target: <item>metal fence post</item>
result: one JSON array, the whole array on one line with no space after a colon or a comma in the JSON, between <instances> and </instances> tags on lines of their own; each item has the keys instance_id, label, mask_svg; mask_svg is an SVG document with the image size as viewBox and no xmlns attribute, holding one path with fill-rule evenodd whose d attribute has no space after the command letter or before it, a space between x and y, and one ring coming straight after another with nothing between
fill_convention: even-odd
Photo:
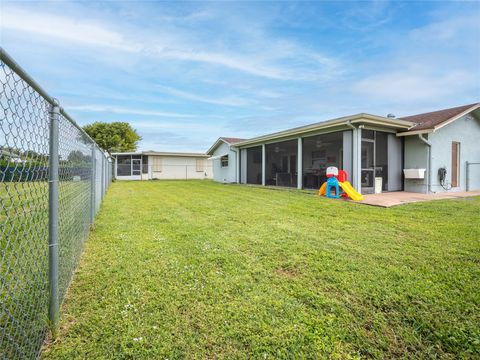
<instances>
[{"instance_id":1,"label":"metal fence post","mask_svg":"<svg viewBox=\"0 0 480 360\"><path fill-rule=\"evenodd\" d=\"M466 161L466 190L468 193L469 189L469 163L470 162Z\"/></svg>"},{"instance_id":2,"label":"metal fence post","mask_svg":"<svg viewBox=\"0 0 480 360\"><path fill-rule=\"evenodd\" d=\"M104 196L105 196L107 188L107 183L108 179L106 170L107 164L107 159L105 153L103 155L103 166L104 182L103 180L104 186Z\"/></svg>"},{"instance_id":3,"label":"metal fence post","mask_svg":"<svg viewBox=\"0 0 480 360\"><path fill-rule=\"evenodd\" d=\"M102 162L100 164L100 196L103 200L103 194L106 192L104 191L105 185L104 180L105 172L103 164L103 159L105 158L105 155L102 151L102 155L100 159L102 160Z\"/></svg>"},{"instance_id":4,"label":"metal fence post","mask_svg":"<svg viewBox=\"0 0 480 360\"><path fill-rule=\"evenodd\" d=\"M95 198L95 190L96 168L96 152L95 145L93 142L92 147L92 154L91 152L92 159L91 180L91 200L90 219L91 225L93 225L95 216L95 205L96 207Z\"/></svg>"},{"instance_id":5,"label":"metal fence post","mask_svg":"<svg viewBox=\"0 0 480 360\"><path fill-rule=\"evenodd\" d=\"M59 314L59 289L58 285L59 279L59 275L58 271L59 265L59 234L58 230L59 224L59 125L60 109L58 101L55 98L51 107L50 118L49 155L49 247L49 319L52 333L55 337L58 328Z\"/></svg>"}]
</instances>

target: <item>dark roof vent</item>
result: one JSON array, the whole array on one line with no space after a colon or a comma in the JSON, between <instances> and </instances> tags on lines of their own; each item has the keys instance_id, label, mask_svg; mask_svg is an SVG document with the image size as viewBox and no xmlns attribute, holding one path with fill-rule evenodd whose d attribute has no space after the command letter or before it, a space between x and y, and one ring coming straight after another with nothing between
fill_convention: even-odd
<instances>
[{"instance_id":1,"label":"dark roof vent","mask_svg":"<svg viewBox=\"0 0 480 360\"><path fill-rule=\"evenodd\" d=\"M394 114L390 113L388 115L387 113L387 118L392 119L396 118L396 116Z\"/></svg>"}]
</instances>

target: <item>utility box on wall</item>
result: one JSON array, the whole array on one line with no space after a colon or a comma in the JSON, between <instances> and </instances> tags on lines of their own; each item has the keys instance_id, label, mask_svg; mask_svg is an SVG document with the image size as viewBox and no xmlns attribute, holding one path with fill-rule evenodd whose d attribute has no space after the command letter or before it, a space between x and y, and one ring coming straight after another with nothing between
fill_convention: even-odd
<instances>
[{"instance_id":1,"label":"utility box on wall","mask_svg":"<svg viewBox=\"0 0 480 360\"><path fill-rule=\"evenodd\" d=\"M426 169L403 169L404 173L405 179L424 179Z\"/></svg>"}]
</instances>

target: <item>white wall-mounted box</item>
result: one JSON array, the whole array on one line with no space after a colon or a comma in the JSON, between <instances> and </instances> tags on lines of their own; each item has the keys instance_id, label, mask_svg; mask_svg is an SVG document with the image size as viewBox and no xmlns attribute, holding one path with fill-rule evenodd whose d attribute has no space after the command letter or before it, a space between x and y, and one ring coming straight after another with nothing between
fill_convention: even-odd
<instances>
[{"instance_id":1,"label":"white wall-mounted box","mask_svg":"<svg viewBox=\"0 0 480 360\"><path fill-rule=\"evenodd\" d=\"M426 169L403 169L405 179L424 179Z\"/></svg>"}]
</instances>

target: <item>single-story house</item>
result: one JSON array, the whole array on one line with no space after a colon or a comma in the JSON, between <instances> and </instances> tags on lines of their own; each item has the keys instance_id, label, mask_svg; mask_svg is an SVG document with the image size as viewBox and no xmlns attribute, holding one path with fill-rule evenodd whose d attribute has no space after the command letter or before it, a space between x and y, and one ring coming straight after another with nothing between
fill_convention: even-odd
<instances>
[{"instance_id":1,"label":"single-story house","mask_svg":"<svg viewBox=\"0 0 480 360\"><path fill-rule=\"evenodd\" d=\"M354 188L364 194L382 191L440 192L480 189L480 103L400 118L390 115L386 117L364 113L348 116L248 139L220 137L207 152L213 162L213 180L220 182L317 189L326 179L326 167L333 166L346 170Z\"/></svg>"},{"instance_id":2,"label":"single-story house","mask_svg":"<svg viewBox=\"0 0 480 360\"><path fill-rule=\"evenodd\" d=\"M213 174L212 167L212 162L207 154L201 153L185 153L167 152L146 151L142 152L111 153L114 160L114 173L117 180L147 180L156 179L171 180L180 179L184 180L197 179L212 179Z\"/></svg>"},{"instance_id":3,"label":"single-story house","mask_svg":"<svg viewBox=\"0 0 480 360\"><path fill-rule=\"evenodd\" d=\"M238 175L237 156L237 149L234 145L245 140L246 139L234 138L220 137L206 153L212 156L210 158L213 162L213 180L217 182L230 183L237 182Z\"/></svg>"}]
</instances>

